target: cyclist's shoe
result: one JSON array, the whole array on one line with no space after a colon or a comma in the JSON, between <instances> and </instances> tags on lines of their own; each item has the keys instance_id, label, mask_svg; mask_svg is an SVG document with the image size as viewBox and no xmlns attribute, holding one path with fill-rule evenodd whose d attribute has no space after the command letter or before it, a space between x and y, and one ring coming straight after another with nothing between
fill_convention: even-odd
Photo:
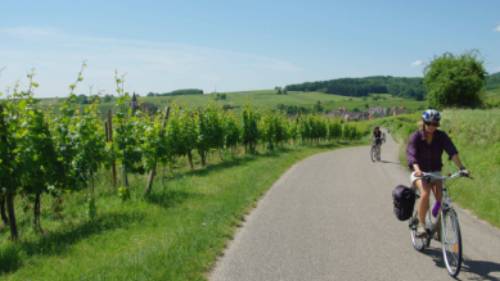
<instances>
[{"instance_id":1,"label":"cyclist's shoe","mask_svg":"<svg viewBox=\"0 0 500 281\"><path fill-rule=\"evenodd\" d=\"M470 174L468 170L464 168L460 170L460 175L466 177L470 177Z\"/></svg>"},{"instance_id":2,"label":"cyclist's shoe","mask_svg":"<svg viewBox=\"0 0 500 281\"><path fill-rule=\"evenodd\" d=\"M416 236L420 238L425 237L427 235L427 231L424 225L422 224L418 224L416 231Z\"/></svg>"}]
</instances>

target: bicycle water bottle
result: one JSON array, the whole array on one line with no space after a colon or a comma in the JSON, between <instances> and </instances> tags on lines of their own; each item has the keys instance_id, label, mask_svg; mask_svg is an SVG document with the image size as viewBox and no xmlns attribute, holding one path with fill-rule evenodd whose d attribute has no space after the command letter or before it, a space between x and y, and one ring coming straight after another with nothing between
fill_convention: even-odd
<instances>
[{"instance_id":1,"label":"bicycle water bottle","mask_svg":"<svg viewBox=\"0 0 500 281\"><path fill-rule=\"evenodd\" d=\"M435 217L437 217L439 210L441 206L441 202L440 201L436 201L434 204L434 205L432 209L432 215Z\"/></svg>"}]
</instances>

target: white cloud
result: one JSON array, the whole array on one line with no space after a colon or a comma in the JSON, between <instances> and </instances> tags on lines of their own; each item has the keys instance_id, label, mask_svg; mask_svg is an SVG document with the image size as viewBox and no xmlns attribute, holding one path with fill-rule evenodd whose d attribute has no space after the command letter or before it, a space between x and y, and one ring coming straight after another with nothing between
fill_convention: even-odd
<instances>
[{"instance_id":1,"label":"white cloud","mask_svg":"<svg viewBox=\"0 0 500 281\"><path fill-rule=\"evenodd\" d=\"M17 27L0 28L0 34L6 35L14 38L23 39L27 39L44 38L56 36L60 35L57 30L50 28L46 28L26 27L21 26Z\"/></svg>"},{"instance_id":2,"label":"white cloud","mask_svg":"<svg viewBox=\"0 0 500 281\"><path fill-rule=\"evenodd\" d=\"M412 61L411 66L416 67L422 66L424 63L422 60L417 60L413 62Z\"/></svg>"},{"instance_id":3,"label":"white cloud","mask_svg":"<svg viewBox=\"0 0 500 281\"><path fill-rule=\"evenodd\" d=\"M87 60L88 68L84 74L84 83L78 88L84 93L92 84L94 91L101 90L112 93L114 89L113 78L115 68L121 73L126 73L126 90L144 94L150 91L162 92L180 88L193 87L211 91L216 87L221 91L229 91L271 87L296 81L303 74L301 68L294 64L284 60L235 51L163 42L118 39L114 38L90 37L69 34L52 28L13 27L15 28L0 28L0 56L2 60L0 67L7 66L0 81L0 89L4 89L18 80L24 79L25 75L32 67L36 68L36 79L40 85L36 96L65 96L68 92L68 86L74 79L83 60Z\"/></svg>"},{"instance_id":4,"label":"white cloud","mask_svg":"<svg viewBox=\"0 0 500 281\"><path fill-rule=\"evenodd\" d=\"M500 24L496 26L494 30L494 31L499 32L500 32Z\"/></svg>"}]
</instances>

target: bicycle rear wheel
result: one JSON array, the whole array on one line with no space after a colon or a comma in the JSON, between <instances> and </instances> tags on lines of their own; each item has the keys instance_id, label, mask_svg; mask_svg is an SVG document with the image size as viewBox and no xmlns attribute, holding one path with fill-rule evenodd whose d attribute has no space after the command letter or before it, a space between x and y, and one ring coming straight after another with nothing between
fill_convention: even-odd
<instances>
[{"instance_id":1,"label":"bicycle rear wheel","mask_svg":"<svg viewBox=\"0 0 500 281\"><path fill-rule=\"evenodd\" d=\"M461 235L457 213L452 209L447 210L443 210L442 214L441 223L441 229L442 251L444 261L448 272L450 276L455 277L459 274L461 268L462 260L462 244Z\"/></svg>"}]
</instances>

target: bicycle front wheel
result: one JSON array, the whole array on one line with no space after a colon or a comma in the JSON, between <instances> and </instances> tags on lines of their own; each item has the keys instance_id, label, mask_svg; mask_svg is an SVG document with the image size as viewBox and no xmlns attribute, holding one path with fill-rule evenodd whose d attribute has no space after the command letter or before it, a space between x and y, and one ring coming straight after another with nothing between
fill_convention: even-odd
<instances>
[{"instance_id":1,"label":"bicycle front wheel","mask_svg":"<svg viewBox=\"0 0 500 281\"><path fill-rule=\"evenodd\" d=\"M441 223L441 228L442 252L445 264L448 272L450 276L455 277L459 274L461 268L462 260L462 244L461 235L457 213L452 209L447 210L443 210L442 214Z\"/></svg>"}]
</instances>

